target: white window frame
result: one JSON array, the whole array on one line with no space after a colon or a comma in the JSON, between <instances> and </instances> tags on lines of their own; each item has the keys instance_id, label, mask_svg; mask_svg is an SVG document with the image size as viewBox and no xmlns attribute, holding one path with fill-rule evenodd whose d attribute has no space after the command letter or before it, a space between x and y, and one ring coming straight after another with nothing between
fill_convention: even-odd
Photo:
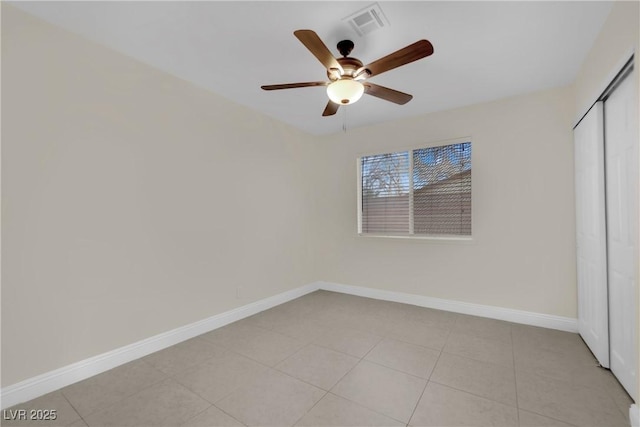
<instances>
[{"instance_id":1,"label":"white window frame","mask_svg":"<svg viewBox=\"0 0 640 427\"><path fill-rule=\"evenodd\" d=\"M409 234L392 234L370 233L363 233L362 228L362 158L365 157L383 154L418 150L428 148L464 143L470 143L474 147L472 137L462 137L453 139L434 141L418 146L400 147L396 147L368 152L358 154L356 159L357 181L357 233L360 237L400 239L446 242L465 242L469 243L473 242L474 226L474 210L471 211L471 235L440 235L414 234L413 229L413 209L409 209L409 214L410 228ZM409 194L410 200L410 206L413 206L413 155L409 155L409 185L411 190ZM472 172L473 170L474 160L474 150L472 147L471 155ZM473 208L473 171L472 173L472 183L471 202Z\"/></svg>"}]
</instances>

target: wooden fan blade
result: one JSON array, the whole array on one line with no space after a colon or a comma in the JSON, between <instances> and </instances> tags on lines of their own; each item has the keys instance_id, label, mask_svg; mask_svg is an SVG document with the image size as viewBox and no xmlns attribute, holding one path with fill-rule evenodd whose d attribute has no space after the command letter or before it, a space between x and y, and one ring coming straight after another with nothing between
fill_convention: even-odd
<instances>
[{"instance_id":1,"label":"wooden fan blade","mask_svg":"<svg viewBox=\"0 0 640 427\"><path fill-rule=\"evenodd\" d=\"M265 85L260 87L264 90L275 90L286 89L306 87L321 86L327 86L330 82L305 82L301 83L278 84L272 85Z\"/></svg>"},{"instance_id":2,"label":"wooden fan blade","mask_svg":"<svg viewBox=\"0 0 640 427\"><path fill-rule=\"evenodd\" d=\"M322 116L330 116L336 114L340 105L335 103L331 101L329 101L326 106L324 111L323 112Z\"/></svg>"},{"instance_id":3,"label":"wooden fan blade","mask_svg":"<svg viewBox=\"0 0 640 427\"><path fill-rule=\"evenodd\" d=\"M327 47L315 32L311 30L304 29L294 31L294 34L320 62L324 65L327 70L334 68L339 70L341 75L343 73L343 69Z\"/></svg>"},{"instance_id":4,"label":"wooden fan blade","mask_svg":"<svg viewBox=\"0 0 640 427\"><path fill-rule=\"evenodd\" d=\"M403 105L410 101L413 97L412 95L371 83L367 82L368 83L364 83L365 89L365 93L400 105Z\"/></svg>"},{"instance_id":5,"label":"wooden fan blade","mask_svg":"<svg viewBox=\"0 0 640 427\"><path fill-rule=\"evenodd\" d=\"M427 40L420 40L414 43L373 62L362 68L369 71L368 76L371 77L412 62L433 54L434 50L432 44Z\"/></svg>"}]
</instances>

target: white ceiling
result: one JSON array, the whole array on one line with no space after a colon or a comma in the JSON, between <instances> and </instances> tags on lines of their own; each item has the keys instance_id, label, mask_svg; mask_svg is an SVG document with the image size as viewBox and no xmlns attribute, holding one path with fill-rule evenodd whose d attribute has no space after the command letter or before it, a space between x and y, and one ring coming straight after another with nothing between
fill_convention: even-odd
<instances>
[{"instance_id":1,"label":"white ceiling","mask_svg":"<svg viewBox=\"0 0 640 427\"><path fill-rule=\"evenodd\" d=\"M363 37L358 36L342 19L374 2L287 1L229 2L64 2L12 2L16 7L174 75L313 134L327 134L342 130L343 124L350 128L467 105L568 84L572 82L611 9L611 2L578 1L518 2L459 2L443 1L421 2L378 2L391 25ZM342 108L334 117L320 117L328 99L324 87L316 87L267 92L259 88L265 84L326 80L325 69L292 34L295 29L314 29L337 57L336 43L343 39L352 39L356 45L351 55L367 63L423 38L432 42L435 52L432 56L372 78L372 82L415 95L411 103L401 106L366 95L354 105Z\"/></svg>"}]
</instances>

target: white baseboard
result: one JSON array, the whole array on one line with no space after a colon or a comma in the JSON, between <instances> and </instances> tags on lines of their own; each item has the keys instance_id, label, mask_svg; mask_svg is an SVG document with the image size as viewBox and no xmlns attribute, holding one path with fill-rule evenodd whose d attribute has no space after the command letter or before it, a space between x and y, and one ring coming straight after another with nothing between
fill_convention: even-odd
<instances>
[{"instance_id":1,"label":"white baseboard","mask_svg":"<svg viewBox=\"0 0 640 427\"><path fill-rule=\"evenodd\" d=\"M40 375L6 387L0 391L0 408L4 409L35 398L129 362L199 335L205 333L315 291L319 288L318 283L312 283L237 308L182 327L171 330L117 349L98 355Z\"/></svg>"},{"instance_id":2,"label":"white baseboard","mask_svg":"<svg viewBox=\"0 0 640 427\"><path fill-rule=\"evenodd\" d=\"M205 319L66 366L0 389L0 408L4 409L38 397L173 345L281 304L320 289L365 297L402 303L460 313L573 332L577 332L577 319L509 309L435 298L405 293L325 282L315 282ZM637 418L637 408L634 404Z\"/></svg>"},{"instance_id":3,"label":"white baseboard","mask_svg":"<svg viewBox=\"0 0 640 427\"><path fill-rule=\"evenodd\" d=\"M633 404L630 406L629 413L630 425L633 427L640 427L640 408L637 404Z\"/></svg>"},{"instance_id":4,"label":"white baseboard","mask_svg":"<svg viewBox=\"0 0 640 427\"><path fill-rule=\"evenodd\" d=\"M505 308L436 298L412 294L369 288L326 282L319 282L320 289L376 299L409 304L424 307L489 318L571 332L578 332L577 319Z\"/></svg>"}]
</instances>

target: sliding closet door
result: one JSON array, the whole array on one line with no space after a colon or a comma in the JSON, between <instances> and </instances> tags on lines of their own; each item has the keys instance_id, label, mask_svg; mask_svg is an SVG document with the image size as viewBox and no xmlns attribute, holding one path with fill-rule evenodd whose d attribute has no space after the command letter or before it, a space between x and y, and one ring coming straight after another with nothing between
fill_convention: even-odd
<instances>
[{"instance_id":1,"label":"sliding closet door","mask_svg":"<svg viewBox=\"0 0 640 427\"><path fill-rule=\"evenodd\" d=\"M610 353L610 365L612 371L630 395L636 400L637 368L636 342L638 335L638 326L636 322L636 310L638 278L638 223L639 219L638 200L639 189L638 148L638 102L636 98L635 75L631 74L625 78L606 100L604 105L605 121L606 193L607 203L608 264Z\"/></svg>"},{"instance_id":2,"label":"sliding closet door","mask_svg":"<svg viewBox=\"0 0 640 427\"><path fill-rule=\"evenodd\" d=\"M578 284L578 314L579 332L602 366L609 367L609 346L608 325L606 235L605 215L603 106L601 102L597 102L574 130L575 183L576 197L577 276Z\"/></svg>"}]
</instances>

